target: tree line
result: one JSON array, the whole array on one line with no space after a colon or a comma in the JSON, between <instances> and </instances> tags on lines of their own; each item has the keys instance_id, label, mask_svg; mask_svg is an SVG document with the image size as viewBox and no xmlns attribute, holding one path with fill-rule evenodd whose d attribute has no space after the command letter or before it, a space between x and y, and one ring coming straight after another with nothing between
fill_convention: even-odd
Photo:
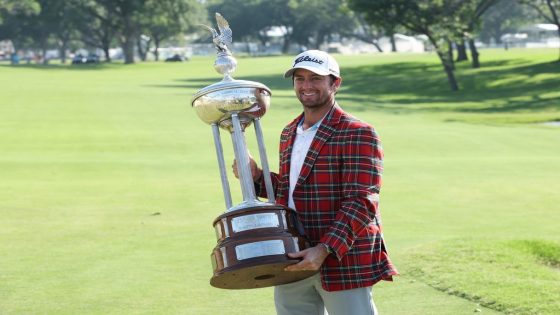
<instances>
[{"instance_id":1,"label":"tree line","mask_svg":"<svg viewBox=\"0 0 560 315\"><path fill-rule=\"evenodd\" d=\"M454 75L455 62L469 59L466 47L470 47L470 59L474 68L480 67L480 58L475 43L476 38L492 38L499 42L501 33L531 18L558 25L560 38L560 25L558 16L559 0L395 0L162 0L0 0L0 40L9 39L17 49L32 49L42 51L43 56L48 49L58 48L62 61L66 60L66 51L79 47L99 48L103 51L107 62L111 61L109 49L116 46L121 46L125 63L134 63L135 53L144 61L150 50L159 59L158 50L164 43L176 40L181 36L202 31L198 24L214 24L213 12L221 12L229 22L237 42L257 41L264 45L270 42L269 31L275 28L282 30L282 50L285 54L293 44L303 47L316 48L336 38L353 38L372 44L381 52L379 41L381 37L391 38L392 50L396 50L394 34L424 35L435 50L445 72L451 89L456 91L459 87ZM206 43L208 34L202 35ZM456 48L457 60L453 59Z\"/></svg>"},{"instance_id":2,"label":"tree line","mask_svg":"<svg viewBox=\"0 0 560 315\"><path fill-rule=\"evenodd\" d=\"M63 63L66 59L66 51L72 46L77 47L84 46L101 49L107 62L112 61L108 50L116 45L121 46L125 63L134 63L135 49L142 60L146 58L147 51L153 44L156 61L158 57L157 51L162 43L190 30L196 24L205 20L206 11L199 1L192 0L32 0L0 0L0 40L9 39L17 49L39 49L45 56L47 49L58 48Z\"/></svg>"}]
</instances>

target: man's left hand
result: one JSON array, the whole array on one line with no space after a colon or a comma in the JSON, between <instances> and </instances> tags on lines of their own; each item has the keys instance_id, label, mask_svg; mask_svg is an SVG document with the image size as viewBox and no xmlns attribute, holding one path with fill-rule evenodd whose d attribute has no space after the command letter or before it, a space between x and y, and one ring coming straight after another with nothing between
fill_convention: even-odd
<instances>
[{"instance_id":1,"label":"man's left hand","mask_svg":"<svg viewBox=\"0 0 560 315\"><path fill-rule=\"evenodd\" d=\"M306 249L305 250L293 253L288 253L289 258L303 258L299 263L293 264L285 267L284 271L296 271L317 270L319 269L329 253L326 247L322 244L318 244L317 246Z\"/></svg>"}]
</instances>

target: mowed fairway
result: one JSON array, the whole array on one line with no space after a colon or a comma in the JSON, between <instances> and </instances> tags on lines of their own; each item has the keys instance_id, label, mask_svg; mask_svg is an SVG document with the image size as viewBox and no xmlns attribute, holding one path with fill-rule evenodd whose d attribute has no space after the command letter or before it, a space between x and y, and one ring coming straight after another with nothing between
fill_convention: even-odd
<instances>
[{"instance_id":1,"label":"mowed fairway","mask_svg":"<svg viewBox=\"0 0 560 315\"><path fill-rule=\"evenodd\" d=\"M209 255L216 242L212 221L225 210L210 126L201 122L190 106L191 96L201 88L222 79L213 71L213 57L197 57L183 64L151 63L133 65L67 66L0 66L0 314L274 314L272 289L222 290L209 286L212 269ZM458 66L457 76L463 90L451 93L434 54L337 56L345 82L337 97L343 108L375 126L382 138L386 159L381 205L389 252L402 275L392 283L382 283L374 287L374 297L381 314L499 314L556 314L560 313L560 128L539 124L546 121L560 121L560 63L549 63L557 58L557 50L482 50L482 68L473 71L467 63ZM277 147L280 129L302 110L292 93L290 81L282 79L282 73L291 63L291 57L239 58L235 78L262 82L272 88L272 106L262 121L271 168L277 169ZM229 135L221 135L228 160L234 159ZM235 202L240 202L239 185L229 172ZM253 130L246 135L253 152L257 156Z\"/></svg>"}]
</instances>

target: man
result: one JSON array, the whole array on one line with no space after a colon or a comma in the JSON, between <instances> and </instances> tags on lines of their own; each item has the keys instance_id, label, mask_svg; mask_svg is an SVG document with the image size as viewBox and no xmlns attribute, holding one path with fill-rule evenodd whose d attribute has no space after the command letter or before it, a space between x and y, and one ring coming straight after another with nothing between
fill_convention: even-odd
<instances>
[{"instance_id":1,"label":"man","mask_svg":"<svg viewBox=\"0 0 560 315\"><path fill-rule=\"evenodd\" d=\"M284 77L292 79L296 95L303 107L303 113L285 127L281 134L280 145L280 169L278 174L271 174L278 203L295 209L309 239L313 246L302 251L288 254L291 258L301 258L300 262L286 267L286 271L311 270L321 270L319 274L300 281L275 287L275 304L279 315L309 314L324 314L325 308L329 315L377 314L371 293L371 287L380 280L391 280L397 271L390 261L383 240L378 206L383 154L378 135L371 126L345 113L334 99L342 81L336 59L322 51L310 50L298 55ZM262 171L251 158L250 165L259 196L266 196ZM234 174L238 175L234 162Z\"/></svg>"}]
</instances>

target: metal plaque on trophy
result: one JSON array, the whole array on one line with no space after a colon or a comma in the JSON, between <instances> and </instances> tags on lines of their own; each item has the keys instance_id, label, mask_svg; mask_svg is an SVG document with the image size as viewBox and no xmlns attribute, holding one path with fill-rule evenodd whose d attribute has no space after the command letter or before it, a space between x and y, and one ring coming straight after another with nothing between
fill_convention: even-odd
<instances>
[{"instance_id":1,"label":"metal plaque on trophy","mask_svg":"<svg viewBox=\"0 0 560 315\"><path fill-rule=\"evenodd\" d=\"M226 211L215 219L213 223L217 237L217 244L210 255L214 272L210 282L213 287L229 289L241 289L258 288L288 283L307 278L318 271L284 271L284 267L300 260L287 257L288 253L300 251L310 246L305 236L295 210L276 204L268 164L260 120L270 106L271 90L266 86L257 82L233 79L231 75L235 70L237 63L228 47L232 42L232 32L227 21L216 12L218 31L205 25L212 33L217 55L214 65L215 70L224 76L222 80L200 90L193 96L192 105L201 120L211 125L226 207ZM244 131L252 122L254 125L268 200L263 202L257 199L249 163L249 158ZM220 128L231 134L243 200L240 204L233 206L220 135Z\"/></svg>"}]
</instances>

